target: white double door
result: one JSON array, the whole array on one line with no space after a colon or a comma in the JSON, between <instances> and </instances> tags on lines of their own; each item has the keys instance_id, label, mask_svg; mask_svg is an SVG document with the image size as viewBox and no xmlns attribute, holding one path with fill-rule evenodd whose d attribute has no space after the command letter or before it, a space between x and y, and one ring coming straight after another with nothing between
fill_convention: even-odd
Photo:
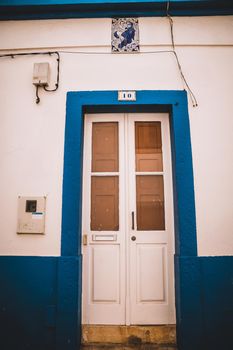
<instances>
[{"instance_id":1,"label":"white double door","mask_svg":"<svg viewBox=\"0 0 233 350\"><path fill-rule=\"evenodd\" d=\"M173 262L174 248L173 208L169 122L168 115L164 113L134 114L91 114L85 116L84 139L83 183L83 220L82 224L83 240L83 250L82 324L120 324L124 325L147 324L175 324L174 281L174 266Z\"/></svg>"}]
</instances>

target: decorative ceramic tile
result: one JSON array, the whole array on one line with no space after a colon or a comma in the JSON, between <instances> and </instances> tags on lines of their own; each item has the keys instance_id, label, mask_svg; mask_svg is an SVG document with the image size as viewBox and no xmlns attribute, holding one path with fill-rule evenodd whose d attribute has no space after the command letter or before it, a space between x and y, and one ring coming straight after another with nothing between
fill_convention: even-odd
<instances>
[{"instance_id":1,"label":"decorative ceramic tile","mask_svg":"<svg viewBox=\"0 0 233 350\"><path fill-rule=\"evenodd\" d=\"M138 19L136 18L118 18L112 20L112 52L117 52L121 53L122 52L139 52L139 34Z\"/></svg>"}]
</instances>

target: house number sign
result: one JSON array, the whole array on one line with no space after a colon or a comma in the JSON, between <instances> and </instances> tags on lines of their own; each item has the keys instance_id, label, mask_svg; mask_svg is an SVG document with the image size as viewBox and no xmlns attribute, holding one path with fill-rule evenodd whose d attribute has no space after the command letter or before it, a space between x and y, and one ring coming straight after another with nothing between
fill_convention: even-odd
<instances>
[{"instance_id":1,"label":"house number sign","mask_svg":"<svg viewBox=\"0 0 233 350\"><path fill-rule=\"evenodd\" d=\"M136 91L118 91L118 100L121 101L136 101Z\"/></svg>"}]
</instances>

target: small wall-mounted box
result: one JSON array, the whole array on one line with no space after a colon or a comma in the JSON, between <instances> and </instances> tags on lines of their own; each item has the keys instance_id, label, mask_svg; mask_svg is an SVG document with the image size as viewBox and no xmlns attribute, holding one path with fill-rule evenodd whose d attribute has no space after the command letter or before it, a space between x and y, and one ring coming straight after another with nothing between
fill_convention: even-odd
<instances>
[{"instance_id":1,"label":"small wall-mounted box","mask_svg":"<svg viewBox=\"0 0 233 350\"><path fill-rule=\"evenodd\" d=\"M34 63L33 76L33 84L37 86L48 86L49 80L49 75L50 71L49 70L49 64L48 62L45 62L41 63Z\"/></svg>"},{"instance_id":2,"label":"small wall-mounted box","mask_svg":"<svg viewBox=\"0 0 233 350\"><path fill-rule=\"evenodd\" d=\"M46 201L46 197L24 197L18 196L18 222L17 233L22 234L45 234L45 213Z\"/></svg>"}]
</instances>

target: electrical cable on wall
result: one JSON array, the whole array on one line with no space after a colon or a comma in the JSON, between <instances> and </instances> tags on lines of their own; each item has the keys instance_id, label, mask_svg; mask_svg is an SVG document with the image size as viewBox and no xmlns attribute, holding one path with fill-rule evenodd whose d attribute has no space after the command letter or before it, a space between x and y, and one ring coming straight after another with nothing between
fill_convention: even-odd
<instances>
[{"instance_id":1,"label":"electrical cable on wall","mask_svg":"<svg viewBox=\"0 0 233 350\"><path fill-rule=\"evenodd\" d=\"M55 53L57 56L57 77L55 85L55 88L53 89L48 89L45 85L44 90L48 92L53 92L57 90L59 86L59 82L60 66L60 56L58 51L54 52L50 52L49 55L51 55Z\"/></svg>"},{"instance_id":2,"label":"electrical cable on wall","mask_svg":"<svg viewBox=\"0 0 233 350\"><path fill-rule=\"evenodd\" d=\"M56 62L57 60L57 75L56 80L55 87L51 89L52 88L47 88L46 85L41 85L35 84L36 86L36 101L37 105L40 101L39 94L38 95L39 87L43 87L44 90L48 92L55 92L59 87L59 81L60 63L60 56L58 51L54 51L50 52L50 51L48 52L37 52L19 53L15 53L0 55L0 58L7 57L9 57L13 59L17 56L26 56L43 55L47 55L51 56L52 55L56 55L57 57Z\"/></svg>"},{"instance_id":3,"label":"electrical cable on wall","mask_svg":"<svg viewBox=\"0 0 233 350\"><path fill-rule=\"evenodd\" d=\"M112 55L111 52L77 51L72 51L60 50L58 51L39 52L17 53L13 53L0 55L0 58L9 57L13 58L17 56L41 55L57 55L57 76L55 86L53 89L48 88L44 85L42 86L45 91L49 92L53 92L57 91L59 87L60 63L61 59L60 58L60 54L88 55ZM164 50L148 51L140 52L139 55L148 54L159 54L170 53L174 55L176 60L179 71L184 85L187 89L191 99L193 107L197 107L198 105L196 98L194 94L188 84L183 72L175 47L173 29L173 21L169 13L169 0L167 3L167 16L169 20L170 24L171 34L172 46L172 50ZM39 87L36 85L36 103L39 103L40 101L38 94ZM132 55L136 55L133 52Z\"/></svg>"},{"instance_id":4,"label":"electrical cable on wall","mask_svg":"<svg viewBox=\"0 0 233 350\"><path fill-rule=\"evenodd\" d=\"M193 107L197 107L198 105L197 100L188 83L186 79L182 70L182 68L176 51L174 37L173 24L173 20L169 13L170 5L170 0L168 0L167 3L167 12L166 10L167 17L169 21L170 26L171 38L173 52L176 59L179 71L184 84L189 92Z\"/></svg>"},{"instance_id":5,"label":"electrical cable on wall","mask_svg":"<svg viewBox=\"0 0 233 350\"><path fill-rule=\"evenodd\" d=\"M137 53L141 55L146 54L157 54L170 53L174 55L176 60L180 75L185 87L186 87L190 96L192 103L193 107L197 107L198 105L196 98L189 85L186 79L184 74L177 54L175 48L173 32L173 22L171 17L170 16L171 23L171 27L172 45L173 49L171 50L166 50L146 51L143 52ZM60 55L61 54L67 54L88 55L112 55L112 53L110 52L99 52L77 51L73 51L59 50ZM135 55L135 53L127 53L127 55Z\"/></svg>"}]
</instances>

